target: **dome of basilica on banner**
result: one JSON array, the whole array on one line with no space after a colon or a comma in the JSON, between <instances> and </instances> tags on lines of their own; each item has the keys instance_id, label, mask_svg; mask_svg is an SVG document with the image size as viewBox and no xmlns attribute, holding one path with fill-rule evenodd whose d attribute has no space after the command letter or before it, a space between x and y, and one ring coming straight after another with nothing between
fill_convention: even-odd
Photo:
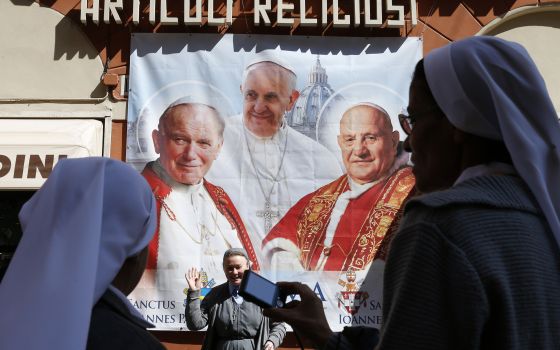
<instances>
[{"instance_id":1,"label":"dome of basilica on banner","mask_svg":"<svg viewBox=\"0 0 560 350\"><path fill-rule=\"evenodd\" d=\"M326 73L326 69L322 67L318 55L315 63L308 75L308 85L300 91L300 96L291 110L286 115L288 124L293 128L313 139L317 139L316 134L316 129L317 119L323 105L334 92L328 83L328 77Z\"/></svg>"}]
</instances>

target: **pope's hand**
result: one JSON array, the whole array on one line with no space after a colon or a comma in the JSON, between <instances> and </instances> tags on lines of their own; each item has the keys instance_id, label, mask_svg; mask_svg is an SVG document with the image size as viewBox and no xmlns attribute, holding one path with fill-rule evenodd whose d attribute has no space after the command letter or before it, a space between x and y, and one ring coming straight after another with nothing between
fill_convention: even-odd
<instances>
[{"instance_id":1,"label":"pope's hand","mask_svg":"<svg viewBox=\"0 0 560 350\"><path fill-rule=\"evenodd\" d=\"M288 295L296 294L300 296L301 301L294 300L290 302L283 308L269 308L263 310L263 314L275 321L286 322L299 334L311 340L317 348L322 348L332 334L324 312L322 302L308 286L298 282L278 282L277 285L282 292Z\"/></svg>"},{"instance_id":2,"label":"pope's hand","mask_svg":"<svg viewBox=\"0 0 560 350\"><path fill-rule=\"evenodd\" d=\"M202 287L202 282L200 278L200 274L197 268L193 267L189 269L185 275L185 277L187 281L189 289L193 291L200 290Z\"/></svg>"}]
</instances>

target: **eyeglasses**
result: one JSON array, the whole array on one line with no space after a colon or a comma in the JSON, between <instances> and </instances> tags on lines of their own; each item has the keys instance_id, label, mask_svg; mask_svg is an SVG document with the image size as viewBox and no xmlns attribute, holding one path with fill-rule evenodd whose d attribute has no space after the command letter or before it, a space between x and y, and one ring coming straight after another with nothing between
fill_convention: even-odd
<instances>
[{"instance_id":1,"label":"eyeglasses","mask_svg":"<svg viewBox=\"0 0 560 350\"><path fill-rule=\"evenodd\" d=\"M404 108L398 116L399 122L401 127L407 136L409 136L412 132L417 116L429 113L433 111L439 109L434 107L435 108L430 108L421 112L412 114L409 114Z\"/></svg>"},{"instance_id":2,"label":"eyeglasses","mask_svg":"<svg viewBox=\"0 0 560 350\"><path fill-rule=\"evenodd\" d=\"M408 115L404 108L398 116L398 119L401 127L407 136L411 134L412 132L413 126L416 120L414 115Z\"/></svg>"}]
</instances>

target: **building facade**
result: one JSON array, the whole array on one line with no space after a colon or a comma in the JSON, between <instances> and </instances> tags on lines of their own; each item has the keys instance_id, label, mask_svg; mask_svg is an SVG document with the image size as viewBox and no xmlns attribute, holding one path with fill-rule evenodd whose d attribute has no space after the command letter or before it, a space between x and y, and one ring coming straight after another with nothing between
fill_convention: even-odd
<instances>
[{"instance_id":1,"label":"building facade","mask_svg":"<svg viewBox=\"0 0 560 350\"><path fill-rule=\"evenodd\" d=\"M289 36L404 37L417 36L422 38L424 54L449 42L473 35L492 35L519 42L527 47L544 76L556 109L560 111L560 48L557 44L560 38L560 2L543 0L487 1L483 0L461 1L420 0L414 1L370 1L370 5L383 4L379 25L365 25L365 7L357 10L351 0L340 4L325 0L291 2L286 0L273 1L268 20L255 24L256 1L235 0L208 2L214 5L214 9L185 9L183 1L143 1L9 0L0 2L0 110L0 253L0 266L5 265L21 234L17 221L18 208L44 181L58 160L66 157L105 156L125 160L127 140L127 82L129 71L131 33L163 33L266 34ZM295 107L287 117L290 126L314 139L316 117L332 90L328 83L328 73L318 60L310 69L308 83ZM157 332L170 349L199 348L203 334L184 332ZM402 8L402 13L388 10L385 5L394 3ZM202 16L187 24L186 14ZM283 346L296 346L292 339L288 339Z\"/></svg>"}]
</instances>

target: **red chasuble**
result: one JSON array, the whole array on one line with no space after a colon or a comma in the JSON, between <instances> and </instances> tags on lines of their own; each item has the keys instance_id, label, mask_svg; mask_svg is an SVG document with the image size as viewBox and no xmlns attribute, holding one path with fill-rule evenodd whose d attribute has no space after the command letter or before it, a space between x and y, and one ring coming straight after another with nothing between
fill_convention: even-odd
<instances>
[{"instance_id":1,"label":"red chasuble","mask_svg":"<svg viewBox=\"0 0 560 350\"><path fill-rule=\"evenodd\" d=\"M323 269L330 271L345 271L349 269L360 270L366 268L373 259L385 259L389 239L396 232L404 203L412 194L415 180L410 167L405 167L397 171L356 198L351 199L336 228L331 245L327 248L324 244L327 229L334 206L341 193L349 190L348 180L346 175L305 196L293 206L263 240L263 247L274 240L280 238L288 239L298 247L300 264L307 270L316 270L319 259L323 252L327 259Z\"/></svg>"},{"instance_id":2,"label":"red chasuble","mask_svg":"<svg viewBox=\"0 0 560 350\"><path fill-rule=\"evenodd\" d=\"M253 264L251 269L259 270L259 264L257 260L255 252L245 227L232 201L222 188L214 185L204 179L204 186L221 214L225 216L228 221L236 231L240 240L248 254L249 258ZM153 238L149 244L149 252L147 265L146 269L156 269L157 265L157 258L159 242L159 232L160 214L162 209L167 210L164 200L171 192L171 187L158 177L156 173L149 167L145 167L142 174L146 179L150 186L155 197L157 205L157 212L158 218L156 232Z\"/></svg>"}]
</instances>

